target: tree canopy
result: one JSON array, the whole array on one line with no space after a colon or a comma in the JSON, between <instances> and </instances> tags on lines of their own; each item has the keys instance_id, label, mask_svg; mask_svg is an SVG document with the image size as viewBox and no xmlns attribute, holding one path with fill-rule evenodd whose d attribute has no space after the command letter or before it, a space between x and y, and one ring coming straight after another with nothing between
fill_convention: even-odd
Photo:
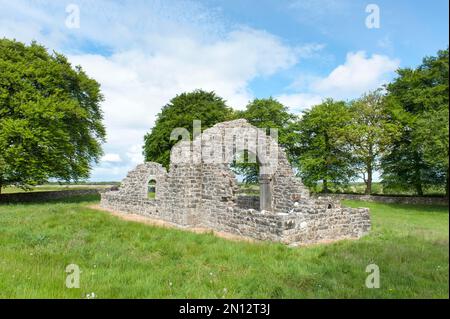
<instances>
[{"instance_id":1,"label":"tree canopy","mask_svg":"<svg viewBox=\"0 0 450 319\"><path fill-rule=\"evenodd\" d=\"M449 66L447 49L438 52L436 56L424 58L421 65L415 68L402 68L397 71L397 77L382 90L372 91L349 103L328 99L299 115L290 113L289 109L273 98L252 100L243 111L235 111L213 92L197 90L175 96L158 114L153 128L145 135L143 152L147 161L154 161L169 166L171 148L178 140L170 140L173 129L184 128L192 135L194 120L200 120L203 131L217 123L242 117L258 128L278 128L278 142L285 150L292 165L297 168L305 184L311 187L322 181L324 192L328 191L330 182L336 185L346 184L357 177L363 177L366 184L366 193L370 193L374 170L380 171L383 184L387 187L412 188L421 196L427 186L445 186L447 196L449 191ZM87 76L80 66L73 67L64 55L55 52L49 53L44 47L33 42L29 45L6 39L0 39L0 187L10 185L25 187L44 182L51 178L68 181L87 178L93 164L97 162L102 154L101 144L105 141L105 131L100 104L103 100L99 84ZM248 182L256 182L258 178L258 165L253 163L233 163L232 168Z\"/></svg>"},{"instance_id":2,"label":"tree canopy","mask_svg":"<svg viewBox=\"0 0 450 319\"><path fill-rule=\"evenodd\" d=\"M197 90L192 92L179 94L163 107L157 118L153 127L144 137L144 147L143 151L146 161L152 161L160 163L168 169L170 162L170 151L173 145L178 142L175 140L170 140L171 133L176 128L186 128L189 132L193 133L193 120L201 120L202 131L218 123L231 119L233 116L233 112L231 108L227 106L224 100L213 92L208 92L201 90Z\"/></svg>"},{"instance_id":3,"label":"tree canopy","mask_svg":"<svg viewBox=\"0 0 450 319\"><path fill-rule=\"evenodd\" d=\"M266 129L278 129L278 144L284 148L290 161L294 164L298 156L298 135L296 131L296 124L297 116L289 112L288 108L273 98L269 98L265 99L255 99L247 105L245 110L237 112L236 117L245 119L251 124L259 128ZM254 183L258 181L258 165L254 163L238 163L233 165L234 171L244 177L244 182L250 183ZM269 134L269 130L265 133Z\"/></svg>"},{"instance_id":4,"label":"tree canopy","mask_svg":"<svg viewBox=\"0 0 450 319\"><path fill-rule=\"evenodd\" d=\"M315 186L319 180L323 182L323 192L329 192L329 181L337 185L348 183L354 175L353 166L354 159L346 142L345 135L345 128L350 122L351 118L351 114L349 109L345 102L328 99L313 107L309 110L305 111L299 123L300 155L298 163L301 177L306 185L311 186Z\"/></svg>"},{"instance_id":5,"label":"tree canopy","mask_svg":"<svg viewBox=\"0 0 450 319\"><path fill-rule=\"evenodd\" d=\"M97 162L102 153L101 144L105 138L105 129L102 123L102 113L100 105L103 98L98 83L87 76L81 67L72 67L66 57L57 53L49 54L44 47L35 43L28 45L6 39L0 39L0 186L15 185L24 187L45 181L50 178L66 180L76 180L88 177L92 164Z\"/></svg>"},{"instance_id":6,"label":"tree canopy","mask_svg":"<svg viewBox=\"0 0 450 319\"><path fill-rule=\"evenodd\" d=\"M420 66L414 69L409 68L399 69L397 78L387 86L387 107L392 121L401 127L401 138L392 144L382 159L383 182L388 186L413 187L419 195L423 195L423 190L426 186L447 184L446 189L448 195L448 137L449 75L448 50L439 51L436 57L426 57Z\"/></svg>"},{"instance_id":7,"label":"tree canopy","mask_svg":"<svg viewBox=\"0 0 450 319\"><path fill-rule=\"evenodd\" d=\"M385 99L384 95L380 89L362 95L364 96L351 102L350 105L351 119L345 128L344 133L354 160L354 166L355 174L362 178L366 185L365 194L372 194L373 172L379 168L379 159L385 149L395 141L398 137L399 127L394 123L390 122L385 110Z\"/></svg>"}]
</instances>

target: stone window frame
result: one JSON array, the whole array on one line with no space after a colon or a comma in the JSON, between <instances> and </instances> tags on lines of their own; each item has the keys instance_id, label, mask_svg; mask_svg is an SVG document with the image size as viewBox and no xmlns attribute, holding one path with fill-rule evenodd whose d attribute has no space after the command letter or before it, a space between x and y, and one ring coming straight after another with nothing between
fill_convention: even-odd
<instances>
[{"instance_id":1,"label":"stone window frame","mask_svg":"<svg viewBox=\"0 0 450 319\"><path fill-rule=\"evenodd\" d=\"M156 200L158 199L157 196L158 179L156 175L155 175L152 174L147 177L147 184L146 182L147 188L147 195L146 199L151 200ZM151 198L148 196L150 192L149 191L148 189L150 185L149 185L151 181L154 181L154 198Z\"/></svg>"}]
</instances>

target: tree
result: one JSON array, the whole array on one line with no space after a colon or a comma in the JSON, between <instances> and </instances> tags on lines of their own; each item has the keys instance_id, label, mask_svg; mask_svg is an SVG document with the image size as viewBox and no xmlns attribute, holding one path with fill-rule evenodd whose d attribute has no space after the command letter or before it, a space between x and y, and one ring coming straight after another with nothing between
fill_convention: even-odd
<instances>
[{"instance_id":1,"label":"tree","mask_svg":"<svg viewBox=\"0 0 450 319\"><path fill-rule=\"evenodd\" d=\"M266 129L278 129L278 144L285 149L289 160L294 163L298 156L298 147L297 143L298 139L298 135L295 130L296 121L297 117L289 112L287 107L271 97L266 99L256 99L249 103L244 111L237 112L237 117L246 119L251 124L259 128ZM234 164L233 167L234 171L244 177L244 182L249 183L257 183L259 174L258 165L255 163L245 163Z\"/></svg>"},{"instance_id":2,"label":"tree","mask_svg":"<svg viewBox=\"0 0 450 319\"><path fill-rule=\"evenodd\" d=\"M436 110L432 110L424 113L417 121L415 129L413 133L413 143L414 147L422 151L424 157L424 161L432 167L434 167L438 180L445 181L445 193L448 198L449 194L449 108L441 108Z\"/></svg>"},{"instance_id":3,"label":"tree","mask_svg":"<svg viewBox=\"0 0 450 319\"><path fill-rule=\"evenodd\" d=\"M0 38L0 187L8 185L15 185L26 188L27 186L43 182L50 178L66 180L76 180L88 177L92 163L97 162L102 153L101 144L105 138L105 129L102 123L102 113L100 107L102 97L99 84L94 80L89 78L80 67L72 68L66 57L57 53L49 54L44 47L33 42L30 46L18 42Z\"/></svg>"},{"instance_id":4,"label":"tree","mask_svg":"<svg viewBox=\"0 0 450 319\"><path fill-rule=\"evenodd\" d=\"M407 68L397 70L398 76L395 81L387 85L387 108L392 121L401 127L401 138L394 142L382 158L382 172L383 183L387 186L397 186L407 188L413 187L418 195L423 195L424 187L434 185L443 185L448 184L448 162L440 157L449 155L444 153L433 154L437 150L443 148L439 145L448 144L448 126L437 130L437 135L431 136L431 127L435 125L435 119L441 124L442 116L448 115L449 91L448 77L449 75L448 50L439 51L436 57L426 57L420 66L415 69ZM434 146L430 147L430 141Z\"/></svg>"},{"instance_id":5,"label":"tree","mask_svg":"<svg viewBox=\"0 0 450 319\"><path fill-rule=\"evenodd\" d=\"M299 162L300 174L304 183L308 186L315 186L319 181L323 181L323 192L329 192L329 183L332 182L337 185L346 184L354 177L354 172L352 169L353 160L352 155L345 140L344 130L349 123L351 118L350 110L344 102L327 99L321 104L315 106L310 110L304 112L299 124L300 153L301 153Z\"/></svg>"},{"instance_id":6,"label":"tree","mask_svg":"<svg viewBox=\"0 0 450 319\"><path fill-rule=\"evenodd\" d=\"M144 147L143 151L146 161L154 161L160 163L168 169L170 162L170 151L172 147L177 141L171 140L170 137L174 128L186 128L188 131L193 132L193 120L201 120L202 130L212 127L214 124L231 119L233 115L232 109L227 106L224 100L213 92L206 92L201 90L197 90L192 92L179 94L163 107L161 111L158 115L154 126L149 133L144 136Z\"/></svg>"},{"instance_id":7,"label":"tree","mask_svg":"<svg viewBox=\"0 0 450 319\"><path fill-rule=\"evenodd\" d=\"M364 95L350 104L351 120L344 131L346 137L350 147L355 162L354 167L357 173L361 174L366 185L365 194L371 194L372 190L373 171L379 168L378 160L382 153L398 136L398 126L390 122L385 111L384 102L384 96L380 89Z\"/></svg>"}]
</instances>

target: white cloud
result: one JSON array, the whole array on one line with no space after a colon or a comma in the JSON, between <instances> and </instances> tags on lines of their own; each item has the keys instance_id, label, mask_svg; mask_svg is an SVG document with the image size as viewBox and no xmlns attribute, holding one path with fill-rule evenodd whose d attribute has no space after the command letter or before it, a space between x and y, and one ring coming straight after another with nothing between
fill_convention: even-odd
<instances>
[{"instance_id":1,"label":"white cloud","mask_svg":"<svg viewBox=\"0 0 450 319\"><path fill-rule=\"evenodd\" d=\"M345 63L335 68L328 76L313 83L311 87L311 91L336 98L348 98L355 97L369 90L375 89L386 83L395 71L399 67L400 63L398 59L392 59L383 55L374 54L370 57L363 51L359 51L355 53L351 52L347 54Z\"/></svg>"},{"instance_id":2,"label":"white cloud","mask_svg":"<svg viewBox=\"0 0 450 319\"><path fill-rule=\"evenodd\" d=\"M135 1L132 6L125 2L97 1L77 1L80 11L80 29L68 29L65 24L66 16L66 3L44 0L33 2L21 0L13 1L0 0L0 35L26 42L35 40L53 50L67 54L73 65L81 65L89 75L100 83L105 100L102 106L107 134L107 142L104 146L105 154L117 154L122 161L109 161L109 155L103 158L99 166L93 170L92 179L100 179L104 176L116 176L120 170L122 178L131 167L143 159L142 152L143 136L150 130L160 109L173 97L181 92L197 89L213 90L235 108L242 108L254 97L249 87L252 80L258 77L268 77L297 63L299 59L313 55L323 47L319 43L296 47L287 45L279 38L265 31L227 25L217 11L194 1Z\"/></svg>"},{"instance_id":3,"label":"white cloud","mask_svg":"<svg viewBox=\"0 0 450 319\"><path fill-rule=\"evenodd\" d=\"M26 42L35 39L49 48L67 54L74 65L81 65L89 75L100 83L105 100L102 106L107 132L107 143L103 146L106 154L99 166L94 168L92 175L94 180L123 178L128 170L143 160L142 151L143 138L152 126L161 107L178 93L196 89L213 90L235 108L243 108L254 96L249 88L252 81L259 77L268 77L297 64L300 59L313 57L325 47L321 44L309 44L297 47L288 45L276 36L265 31L242 27L231 26L224 22L217 11L212 10L195 1L134 1L131 7L127 2L97 1L76 1L80 8L80 29L67 29L64 23L67 15L65 9L66 3L46 0L31 2L20 0L12 1L0 0L0 35ZM320 102L322 96L344 92L354 93L381 81L386 70L392 69L392 60L376 55L369 58L359 52L348 57L346 62L335 70L327 78L313 80L307 91L288 95L283 95L278 98L296 111ZM361 72L371 69L375 74L359 74L359 67L363 68Z\"/></svg>"},{"instance_id":4,"label":"white cloud","mask_svg":"<svg viewBox=\"0 0 450 319\"><path fill-rule=\"evenodd\" d=\"M291 111L298 113L313 106L321 103L323 98L319 95L306 93L299 93L295 94L288 94L277 96L277 100L291 109Z\"/></svg>"},{"instance_id":5,"label":"white cloud","mask_svg":"<svg viewBox=\"0 0 450 319\"><path fill-rule=\"evenodd\" d=\"M134 50L117 53L107 57L99 55L73 55L69 57L73 64L81 65L89 75L101 83L105 101L102 107L104 111L108 142L106 149L112 146L128 159L131 166L143 160L142 153L143 137L153 124L160 109L173 97L181 92L198 89L213 90L225 99L230 106L241 109L254 97L248 87L250 81L259 76L268 76L282 69L288 68L297 62L299 48L292 48L285 45L275 36L262 31L245 28L232 31L227 36L212 43L203 43L200 39L172 37L159 42L153 53L149 54L143 50Z\"/></svg>"},{"instance_id":6,"label":"white cloud","mask_svg":"<svg viewBox=\"0 0 450 319\"><path fill-rule=\"evenodd\" d=\"M369 57L364 51L348 52L345 62L334 69L326 76L321 78L316 76L306 76L298 79L291 84L290 88L300 91L295 93L282 95L278 96L278 100L282 103L290 107L293 111L298 112L308 108L319 103L325 98L330 98L347 100L361 96L365 92L379 88L390 80L400 65L400 61L384 55L374 54Z\"/></svg>"},{"instance_id":7,"label":"white cloud","mask_svg":"<svg viewBox=\"0 0 450 319\"><path fill-rule=\"evenodd\" d=\"M138 144L137 144L128 148L126 154L129 160L135 165L143 162L144 160L144 158L142 150L142 145Z\"/></svg>"},{"instance_id":8,"label":"white cloud","mask_svg":"<svg viewBox=\"0 0 450 319\"><path fill-rule=\"evenodd\" d=\"M107 153L101 157L101 162L108 162L113 163L122 162L122 160L119 154L111 153Z\"/></svg>"},{"instance_id":9,"label":"white cloud","mask_svg":"<svg viewBox=\"0 0 450 319\"><path fill-rule=\"evenodd\" d=\"M346 61L332 70L327 76L321 77L304 75L295 80L289 88L299 91L295 93L281 95L277 97L280 102L290 107L293 111L298 112L308 108L319 103L325 98L330 98L347 100L358 97L368 91L377 89L389 81L400 64L400 60L387 57L389 56L374 54L369 56L362 50L357 52L349 52L346 57Z\"/></svg>"}]
</instances>

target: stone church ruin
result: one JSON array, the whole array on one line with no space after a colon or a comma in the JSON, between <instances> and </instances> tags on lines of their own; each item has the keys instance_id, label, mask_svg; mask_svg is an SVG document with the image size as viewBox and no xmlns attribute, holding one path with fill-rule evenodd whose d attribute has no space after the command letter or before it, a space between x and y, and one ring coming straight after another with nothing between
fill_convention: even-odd
<instances>
[{"instance_id":1,"label":"stone church ruin","mask_svg":"<svg viewBox=\"0 0 450 319\"><path fill-rule=\"evenodd\" d=\"M266 134L265 130L254 127L245 120L241 119L217 124L194 137L192 141L181 140L172 148L170 166L168 172L160 163L148 162L139 165L126 176L118 190L105 192L101 196L101 207L127 213L134 213L165 221L186 228L199 227L248 237L259 240L267 240L289 244L305 244L349 238L358 238L367 233L371 226L368 208L350 208L342 207L339 201L326 197L312 197L306 188L295 175L284 151L277 143L274 137ZM260 196L241 195L236 177L229 165L236 159L236 155L245 151L259 163L259 180Z\"/></svg>"}]
</instances>

